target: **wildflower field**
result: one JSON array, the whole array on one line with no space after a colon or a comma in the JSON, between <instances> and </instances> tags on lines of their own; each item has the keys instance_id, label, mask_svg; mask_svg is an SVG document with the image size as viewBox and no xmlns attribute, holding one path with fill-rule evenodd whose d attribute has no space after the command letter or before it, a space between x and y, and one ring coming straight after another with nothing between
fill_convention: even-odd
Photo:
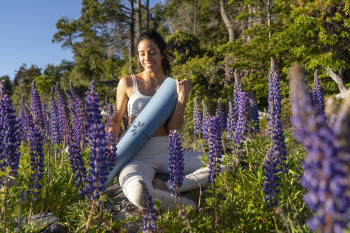
<instances>
[{"instance_id":1,"label":"wildflower field","mask_svg":"<svg viewBox=\"0 0 350 233\"><path fill-rule=\"evenodd\" d=\"M348 224L350 177L349 119L349 101L345 99L339 109L333 104L326 107L316 72L312 94L308 91L303 79L303 69L297 65L291 70L290 95L291 122L282 122L281 97L278 76L272 59L269 80L268 117L259 117L257 105L253 94L242 91L239 75L235 72L234 94L231 100L219 100L216 112L209 112L205 102L194 99L193 119L185 119L192 128L184 128L179 131L172 131L169 137L169 180L175 201L180 194L176 190L182 184L183 150L204 150L203 160L209 168L208 186L201 189L198 208L183 207L180 202L175 210L159 211L159 202L146 195L150 207L127 219L115 219L110 211L103 206L107 199L103 187L107 172L117 160L116 139L107 131L112 115L112 107L107 101L101 106L93 80L84 98L79 96L72 85L70 91L62 92L58 86L52 88L49 103L43 103L33 81L30 101L23 98L21 109L17 117L2 83L0 86L0 195L1 205L0 226L1 232L45 232L45 226L33 220L33 216L43 212L50 212L60 218L60 224L66 232L129 232L131 223L137 223L141 232L343 232ZM124 123L122 133L127 129Z\"/></svg>"}]
</instances>

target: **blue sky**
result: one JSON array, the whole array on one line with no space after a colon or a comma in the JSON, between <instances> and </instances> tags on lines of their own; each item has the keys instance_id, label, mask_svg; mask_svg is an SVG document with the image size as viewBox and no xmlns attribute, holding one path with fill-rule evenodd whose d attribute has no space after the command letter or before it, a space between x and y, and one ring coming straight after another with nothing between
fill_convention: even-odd
<instances>
[{"instance_id":1,"label":"blue sky","mask_svg":"<svg viewBox=\"0 0 350 233\"><path fill-rule=\"evenodd\" d=\"M48 63L58 65L63 59L72 60L72 53L66 49L62 49L59 43L51 43L53 35L56 33L56 23L58 19L64 16L76 19L80 16L81 4L81 0L6 0L1 1L0 14L0 76L7 75L12 79L21 65L25 63L29 66L33 64L38 66L44 69ZM151 6L162 0L151 0Z\"/></svg>"}]
</instances>

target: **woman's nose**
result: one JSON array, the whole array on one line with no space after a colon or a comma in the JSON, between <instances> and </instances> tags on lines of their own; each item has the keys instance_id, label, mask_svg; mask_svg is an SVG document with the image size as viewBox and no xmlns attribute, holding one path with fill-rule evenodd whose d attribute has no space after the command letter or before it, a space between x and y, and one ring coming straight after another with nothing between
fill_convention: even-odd
<instances>
[{"instance_id":1,"label":"woman's nose","mask_svg":"<svg viewBox=\"0 0 350 233\"><path fill-rule=\"evenodd\" d=\"M145 58L146 60L150 59L151 55L152 54L146 53L145 54Z\"/></svg>"}]
</instances>

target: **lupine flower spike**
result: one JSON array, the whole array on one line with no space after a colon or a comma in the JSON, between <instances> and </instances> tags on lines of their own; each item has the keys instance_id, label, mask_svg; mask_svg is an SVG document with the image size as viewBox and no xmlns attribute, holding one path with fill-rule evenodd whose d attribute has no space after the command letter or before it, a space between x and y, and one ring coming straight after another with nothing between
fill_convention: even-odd
<instances>
[{"instance_id":1,"label":"lupine flower spike","mask_svg":"<svg viewBox=\"0 0 350 233\"><path fill-rule=\"evenodd\" d=\"M312 91L312 97L315 111L315 115L322 113L324 113L325 109L325 104L324 97L323 93L322 88L319 81L317 70L314 73L314 81Z\"/></svg>"},{"instance_id":2,"label":"lupine flower spike","mask_svg":"<svg viewBox=\"0 0 350 233\"><path fill-rule=\"evenodd\" d=\"M71 165L71 169L74 175L74 179L76 183L76 187L80 195L84 195L84 190L86 179L86 171L83 160L81 152L81 137L82 139L81 131L82 127L81 120L79 117L79 106L77 106L77 103L67 92L66 95L68 97L68 101L70 112L72 124L72 128L69 132L68 137L68 143L69 148L68 148L70 164Z\"/></svg>"},{"instance_id":3,"label":"lupine flower spike","mask_svg":"<svg viewBox=\"0 0 350 233\"><path fill-rule=\"evenodd\" d=\"M225 115L223 107L221 98L219 98L218 101L216 111L216 117L218 118L220 130L223 131L225 126L224 127L225 121L224 119Z\"/></svg>"},{"instance_id":4,"label":"lupine flower spike","mask_svg":"<svg viewBox=\"0 0 350 233\"><path fill-rule=\"evenodd\" d=\"M9 97L5 91L4 83L0 81L0 143L0 171L6 172L7 168L9 168L12 176L16 177L19 164L20 155L19 148L21 142L20 129L20 123L18 119L16 119L15 112L13 108L12 103Z\"/></svg>"},{"instance_id":5,"label":"lupine flower spike","mask_svg":"<svg viewBox=\"0 0 350 233\"><path fill-rule=\"evenodd\" d=\"M233 103L233 113L232 124L232 128L235 129L237 120L238 120L239 97L239 93L242 92L241 80L237 70L235 70L234 73L234 77L235 81L234 86Z\"/></svg>"},{"instance_id":6,"label":"lupine flower spike","mask_svg":"<svg viewBox=\"0 0 350 233\"><path fill-rule=\"evenodd\" d=\"M292 119L292 123L295 129L295 139L305 145L307 155L303 163L303 174L301 183L308 192L304 195L304 200L309 208L315 215L306 222L309 229L315 232L343 232L343 229L347 227L349 220L348 212L349 212L350 201L347 192L349 189L349 178L348 171L350 170L349 163L350 154L349 145L349 137L350 125L348 121L350 112L350 99L346 100L339 114L334 130L327 125L327 120L324 114L314 115L314 107L312 103L312 96L307 90L306 84L304 82L304 71L301 66L297 65L292 69L290 86L291 92L291 107L293 115Z\"/></svg>"},{"instance_id":7,"label":"lupine flower spike","mask_svg":"<svg viewBox=\"0 0 350 233\"><path fill-rule=\"evenodd\" d=\"M202 100L203 115L202 116L202 123L201 127L202 131L203 139L208 139L209 129L209 112L208 107L205 101L206 100Z\"/></svg>"},{"instance_id":8,"label":"lupine flower spike","mask_svg":"<svg viewBox=\"0 0 350 233\"><path fill-rule=\"evenodd\" d=\"M278 203L277 193L278 195L279 179L278 174L280 171L287 172L287 167L285 162L287 153L285 143L282 127L281 118L281 95L279 82L279 78L277 74L273 58L271 58L271 67L269 79L269 85L268 114L268 132L272 139L272 146L269 150L265 157L263 166L264 172L264 185L263 190L265 195L264 197L266 202L268 206L276 206Z\"/></svg>"},{"instance_id":9,"label":"lupine flower spike","mask_svg":"<svg viewBox=\"0 0 350 233\"><path fill-rule=\"evenodd\" d=\"M31 109L33 112L33 118L34 122L40 129L43 134L44 131L46 126L45 119L46 119L43 112L42 103L37 89L35 83L35 79L32 83L31 92Z\"/></svg>"},{"instance_id":10,"label":"lupine flower spike","mask_svg":"<svg viewBox=\"0 0 350 233\"><path fill-rule=\"evenodd\" d=\"M44 139L41 122L42 122L42 107L40 98L35 86L35 82L33 81L32 89L31 104L31 108L35 115L30 123L30 132L29 136L30 146L31 173L31 177L28 194L31 196L31 200L35 201L37 197L40 193L41 186L40 182L44 174L44 169L43 146L43 139Z\"/></svg>"},{"instance_id":11,"label":"lupine flower spike","mask_svg":"<svg viewBox=\"0 0 350 233\"><path fill-rule=\"evenodd\" d=\"M149 193L144 183L142 183L143 188L144 200L146 206L147 207L142 210L143 214L142 221L143 219L142 232L145 233L149 233L156 232L157 229L155 224L157 220L156 214L156 211L154 207L154 203L152 197Z\"/></svg>"},{"instance_id":12,"label":"lupine flower spike","mask_svg":"<svg viewBox=\"0 0 350 233\"><path fill-rule=\"evenodd\" d=\"M60 133L59 129L58 118L58 109L56 103L53 98L53 88L51 88L49 103L50 120L50 124L51 140L52 144L59 144L60 142L59 133Z\"/></svg>"},{"instance_id":13,"label":"lupine flower spike","mask_svg":"<svg viewBox=\"0 0 350 233\"><path fill-rule=\"evenodd\" d=\"M101 112L99 108L99 102L97 92L95 88L95 81L92 81L86 94L86 103L87 119L89 119L89 133L88 131L89 138L90 152L89 175L87 179L87 183L86 192L89 193L89 199L99 199L100 195L104 188L104 184L107 178L106 178L109 167L107 163L108 159L106 135L104 127L102 124L101 119L102 119Z\"/></svg>"},{"instance_id":14,"label":"lupine flower spike","mask_svg":"<svg viewBox=\"0 0 350 233\"><path fill-rule=\"evenodd\" d=\"M255 98L254 92L250 91L248 95L249 95L249 99L248 115L248 121L249 131L253 133L256 133L260 131L259 120L258 108L257 103L256 96Z\"/></svg>"},{"instance_id":15,"label":"lupine flower spike","mask_svg":"<svg viewBox=\"0 0 350 233\"><path fill-rule=\"evenodd\" d=\"M25 135L27 137L29 136L30 124L30 123L33 119L28 107L25 102L25 98L23 93L22 95L21 100L21 108L19 112L19 118L21 122L22 130L22 131Z\"/></svg>"},{"instance_id":16,"label":"lupine flower spike","mask_svg":"<svg viewBox=\"0 0 350 233\"><path fill-rule=\"evenodd\" d=\"M107 138L107 142L108 156L107 154L109 169L112 170L117 159L116 139L114 135L113 131L108 131L108 130L110 127L111 122L113 115L113 108L111 104L109 103L107 97L106 100L106 116L107 120L105 129L106 129ZM121 136L121 130L120 130L118 138Z\"/></svg>"},{"instance_id":17,"label":"lupine flower spike","mask_svg":"<svg viewBox=\"0 0 350 233\"><path fill-rule=\"evenodd\" d=\"M275 63L273 58L271 58L271 68L269 78L269 83L268 106L268 132L271 136L273 140L274 146L278 147L274 150L279 152L280 169L285 173L289 172L286 162L286 157L287 153L286 149L285 140L282 127L281 116L281 96L280 83L278 75L276 71Z\"/></svg>"},{"instance_id":18,"label":"lupine flower spike","mask_svg":"<svg viewBox=\"0 0 350 233\"><path fill-rule=\"evenodd\" d=\"M178 188L182 186L184 175L184 155L181 143L179 137L176 130L172 130L169 135L169 177L168 182L170 185L170 190L172 194L172 195L177 201L178 192Z\"/></svg>"},{"instance_id":19,"label":"lupine flower spike","mask_svg":"<svg viewBox=\"0 0 350 233\"><path fill-rule=\"evenodd\" d=\"M76 115L77 121L79 124L80 130L81 146L83 149L83 145L86 144L87 144L87 137L86 133L88 129L87 124L85 107L80 95L78 94L73 85L72 81L70 81L70 89L72 96L73 106L74 104L75 108L74 114Z\"/></svg>"},{"instance_id":20,"label":"lupine flower spike","mask_svg":"<svg viewBox=\"0 0 350 233\"><path fill-rule=\"evenodd\" d=\"M232 141L234 137L234 132L233 119L234 121L233 116L233 105L231 101L229 101L228 104L228 111L226 123L226 130L228 133L230 139L231 137Z\"/></svg>"},{"instance_id":21,"label":"lupine flower spike","mask_svg":"<svg viewBox=\"0 0 350 233\"><path fill-rule=\"evenodd\" d=\"M198 100L195 96L194 101L193 118L193 124L194 134L199 135L200 135L201 131L202 121L202 115L198 101Z\"/></svg>"},{"instance_id":22,"label":"lupine flower spike","mask_svg":"<svg viewBox=\"0 0 350 233\"><path fill-rule=\"evenodd\" d=\"M223 151L221 138L220 123L217 117L210 117L209 120L209 151L208 155L209 161L208 165L209 169L208 183L212 183L215 184L216 177L218 176L220 171L220 167Z\"/></svg>"},{"instance_id":23,"label":"lupine flower spike","mask_svg":"<svg viewBox=\"0 0 350 233\"><path fill-rule=\"evenodd\" d=\"M66 103L61 92L59 85L57 84L55 88L57 105L58 107L58 122L60 131L59 132L59 142L61 143L65 143L67 142L69 126L69 120L67 108Z\"/></svg>"},{"instance_id":24,"label":"lupine flower spike","mask_svg":"<svg viewBox=\"0 0 350 233\"><path fill-rule=\"evenodd\" d=\"M248 130L247 126L247 117L248 97L248 93L246 92L240 92L239 94L238 109L238 116L237 121L235 126L234 139L235 148L237 151L241 151L243 144L246 139Z\"/></svg>"}]
</instances>

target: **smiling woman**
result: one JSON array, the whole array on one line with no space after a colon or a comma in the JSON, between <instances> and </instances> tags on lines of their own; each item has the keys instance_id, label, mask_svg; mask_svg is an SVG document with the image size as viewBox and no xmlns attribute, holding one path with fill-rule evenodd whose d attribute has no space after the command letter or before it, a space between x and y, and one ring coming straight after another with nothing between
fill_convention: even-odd
<instances>
[{"instance_id":1,"label":"smiling woman","mask_svg":"<svg viewBox=\"0 0 350 233\"><path fill-rule=\"evenodd\" d=\"M141 71L145 71L143 70L148 67L144 66L148 63L149 65L153 64L151 62L155 60L153 59L158 59L157 65L161 64L161 68L165 75L171 74L170 73L170 66L167 54L167 47L165 42L162 37L155 35L157 34L152 35L151 33L147 34L148 33L144 33L139 36L137 44L138 44L138 54L139 64L141 68ZM160 61L158 60L161 59Z\"/></svg>"},{"instance_id":2,"label":"smiling woman","mask_svg":"<svg viewBox=\"0 0 350 233\"><path fill-rule=\"evenodd\" d=\"M147 208L144 198L143 183L152 197L161 200L161 208L164 209L176 207L176 202L169 192L168 188L170 184L165 183L161 180L154 177L156 173L168 173L169 161L169 143L168 136L171 130L175 130L180 128L184 119L184 111L192 86L192 85L187 79L180 81L176 80L176 93L177 95L175 107L172 113L165 123L158 128L154 130L155 134L151 138L135 155L133 159L122 168L119 177L119 182L125 195L131 203L141 208ZM121 122L128 108L128 117L133 121L140 113L163 83L170 71L170 66L167 57L166 44L162 37L155 31L149 31L141 34L138 40L137 46L139 63L142 68L140 73L124 77L119 81L117 89L116 107L110 130L113 131L116 138L119 134ZM200 159L202 152L184 152L184 172L185 174L183 184L178 191L183 192L198 188L208 183L208 167L201 168L203 164ZM184 197L179 197L178 201L185 205L190 205L196 208L196 203Z\"/></svg>"}]
</instances>

